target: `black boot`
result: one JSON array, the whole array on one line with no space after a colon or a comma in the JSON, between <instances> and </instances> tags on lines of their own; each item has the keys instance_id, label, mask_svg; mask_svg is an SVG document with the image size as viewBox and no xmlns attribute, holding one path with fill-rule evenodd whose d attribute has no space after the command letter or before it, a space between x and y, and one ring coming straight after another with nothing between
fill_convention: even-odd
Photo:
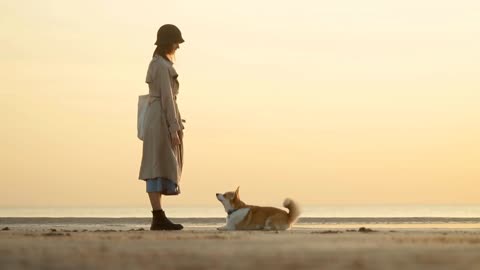
<instances>
[{"instance_id":1,"label":"black boot","mask_svg":"<svg viewBox=\"0 0 480 270\"><path fill-rule=\"evenodd\" d=\"M151 225L150 230L182 230L183 228L184 227L180 224L176 224L171 222L166 216L164 211L160 209L161 210L153 210L152 212L153 216Z\"/></svg>"}]
</instances>

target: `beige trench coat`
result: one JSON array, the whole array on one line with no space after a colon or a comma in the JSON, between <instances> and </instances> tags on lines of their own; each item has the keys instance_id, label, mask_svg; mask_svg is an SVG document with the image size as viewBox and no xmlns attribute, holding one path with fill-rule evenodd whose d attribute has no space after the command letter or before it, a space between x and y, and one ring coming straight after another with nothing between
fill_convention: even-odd
<instances>
[{"instance_id":1,"label":"beige trench coat","mask_svg":"<svg viewBox=\"0 0 480 270\"><path fill-rule=\"evenodd\" d=\"M145 133L143 141L143 148L139 179L143 180L161 177L169 179L178 184L181 178L183 162L183 136L180 136L181 145L177 146L172 146L170 137L170 133L180 132L184 129L176 100L179 88L179 84L177 78L177 74L171 62L159 56L154 56L149 65L146 78L146 82L149 86L149 108L145 116Z\"/></svg>"}]
</instances>

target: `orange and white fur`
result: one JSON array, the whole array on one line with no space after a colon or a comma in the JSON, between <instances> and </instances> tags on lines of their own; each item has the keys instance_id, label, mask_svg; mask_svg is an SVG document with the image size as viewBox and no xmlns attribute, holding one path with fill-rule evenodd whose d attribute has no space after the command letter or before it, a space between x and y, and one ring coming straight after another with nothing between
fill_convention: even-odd
<instances>
[{"instance_id":1,"label":"orange and white fur","mask_svg":"<svg viewBox=\"0 0 480 270\"><path fill-rule=\"evenodd\" d=\"M241 201L239 195L239 186L235 192L227 192L223 194L217 193L216 197L223 205L228 214L225 226L218 228L218 230L288 230L297 220L300 214L300 210L297 204L292 199L285 199L283 204L289 211L288 213L284 210L273 207L265 207L248 205Z\"/></svg>"}]
</instances>

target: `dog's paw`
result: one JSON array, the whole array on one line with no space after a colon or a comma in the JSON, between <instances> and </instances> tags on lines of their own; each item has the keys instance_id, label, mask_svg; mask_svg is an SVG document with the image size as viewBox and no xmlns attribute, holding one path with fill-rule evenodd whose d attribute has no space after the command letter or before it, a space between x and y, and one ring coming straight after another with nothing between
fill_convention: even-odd
<instances>
[{"instance_id":1,"label":"dog's paw","mask_svg":"<svg viewBox=\"0 0 480 270\"><path fill-rule=\"evenodd\" d=\"M220 231L224 231L228 230L227 226L221 226L223 227L219 227L216 229Z\"/></svg>"}]
</instances>

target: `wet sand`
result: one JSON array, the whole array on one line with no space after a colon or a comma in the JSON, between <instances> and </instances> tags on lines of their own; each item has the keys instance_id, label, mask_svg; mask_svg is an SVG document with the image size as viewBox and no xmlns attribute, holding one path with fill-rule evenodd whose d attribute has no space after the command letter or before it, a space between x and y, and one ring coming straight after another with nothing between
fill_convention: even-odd
<instances>
[{"instance_id":1,"label":"wet sand","mask_svg":"<svg viewBox=\"0 0 480 270\"><path fill-rule=\"evenodd\" d=\"M103 223L96 219L94 224L86 220L67 219L63 221L38 219L2 219L0 235L0 269L205 269L404 269L480 269L480 229L433 229L377 228L360 230L351 228L324 228L320 226L314 228L298 226L289 231L277 232L250 231L222 232L215 230L215 224L194 222L186 223L186 229L178 232L148 231L147 219L134 219L133 223L118 222L113 225L111 219L105 219Z\"/></svg>"}]
</instances>

